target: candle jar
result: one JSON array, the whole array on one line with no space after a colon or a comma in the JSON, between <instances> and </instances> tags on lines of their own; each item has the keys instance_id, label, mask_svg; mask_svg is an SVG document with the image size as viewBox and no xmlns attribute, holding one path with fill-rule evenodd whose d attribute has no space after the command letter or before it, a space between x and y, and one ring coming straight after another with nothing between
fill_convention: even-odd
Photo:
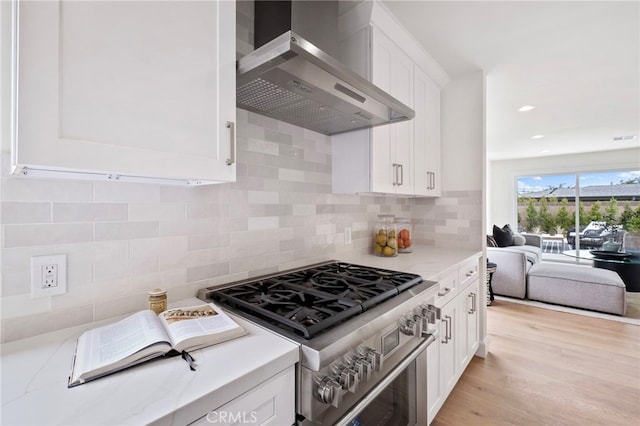
<instances>
[{"instance_id":1,"label":"candle jar","mask_svg":"<svg viewBox=\"0 0 640 426\"><path fill-rule=\"evenodd\" d=\"M375 255L385 257L392 257L397 256L397 234L396 225L394 221L394 215L378 215L379 220L375 224L373 232L373 246Z\"/></svg>"},{"instance_id":2,"label":"candle jar","mask_svg":"<svg viewBox=\"0 0 640 426\"><path fill-rule=\"evenodd\" d=\"M153 311L157 314L159 314L167 309L167 294L166 290L163 290L158 288L148 292L149 296L148 301L148 305L149 309Z\"/></svg>"}]
</instances>

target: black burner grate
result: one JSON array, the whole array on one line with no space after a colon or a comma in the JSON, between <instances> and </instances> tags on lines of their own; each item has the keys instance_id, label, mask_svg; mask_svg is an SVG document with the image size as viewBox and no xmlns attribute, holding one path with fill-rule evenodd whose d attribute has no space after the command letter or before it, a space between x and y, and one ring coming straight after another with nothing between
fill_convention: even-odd
<instances>
[{"instance_id":1,"label":"black burner grate","mask_svg":"<svg viewBox=\"0 0 640 426\"><path fill-rule=\"evenodd\" d=\"M210 294L213 299L264 323L272 325L308 339L313 338L328 329L347 320L421 282L422 278L418 275L338 262L335 262L254 281L221 290L215 291Z\"/></svg>"}]
</instances>

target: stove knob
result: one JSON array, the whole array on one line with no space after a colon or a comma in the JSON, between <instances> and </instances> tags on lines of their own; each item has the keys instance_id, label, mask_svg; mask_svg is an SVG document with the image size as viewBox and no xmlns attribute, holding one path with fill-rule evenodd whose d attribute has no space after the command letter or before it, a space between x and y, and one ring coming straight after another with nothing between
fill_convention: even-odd
<instances>
[{"instance_id":1,"label":"stove knob","mask_svg":"<svg viewBox=\"0 0 640 426\"><path fill-rule=\"evenodd\" d=\"M337 408L341 401L342 394L342 390L341 385L332 378L325 375L319 382L315 390L315 395L322 403L329 404Z\"/></svg>"},{"instance_id":2,"label":"stove knob","mask_svg":"<svg viewBox=\"0 0 640 426\"><path fill-rule=\"evenodd\" d=\"M340 378L339 380L344 390L354 393L357 389L358 383L358 372L350 368L346 368L340 372Z\"/></svg>"},{"instance_id":3,"label":"stove knob","mask_svg":"<svg viewBox=\"0 0 640 426\"><path fill-rule=\"evenodd\" d=\"M366 348L364 356L365 358L370 364L373 370L378 371L382 371L383 361L383 356L373 348Z\"/></svg>"},{"instance_id":4,"label":"stove knob","mask_svg":"<svg viewBox=\"0 0 640 426\"><path fill-rule=\"evenodd\" d=\"M399 330L404 334L410 336L415 336L417 333L417 324L412 314L408 314L400 319L399 324Z\"/></svg>"},{"instance_id":5,"label":"stove knob","mask_svg":"<svg viewBox=\"0 0 640 426\"><path fill-rule=\"evenodd\" d=\"M414 309L414 315L419 318L425 318L428 313L428 309L423 303L415 308Z\"/></svg>"},{"instance_id":6,"label":"stove knob","mask_svg":"<svg viewBox=\"0 0 640 426\"><path fill-rule=\"evenodd\" d=\"M339 382L343 390L351 392L355 392L357 388L358 382L358 375L357 371L342 363L334 367L334 376L336 381Z\"/></svg>"},{"instance_id":7,"label":"stove knob","mask_svg":"<svg viewBox=\"0 0 640 426\"><path fill-rule=\"evenodd\" d=\"M372 370L371 365L366 359L362 358L357 358L354 363L355 368L358 373L359 380L368 381L370 378Z\"/></svg>"}]
</instances>

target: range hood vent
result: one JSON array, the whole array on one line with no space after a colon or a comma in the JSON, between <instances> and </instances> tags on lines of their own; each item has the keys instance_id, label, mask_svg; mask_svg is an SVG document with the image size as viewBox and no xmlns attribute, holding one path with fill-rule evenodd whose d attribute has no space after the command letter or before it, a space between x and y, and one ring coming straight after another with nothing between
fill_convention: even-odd
<instances>
[{"instance_id":1,"label":"range hood vent","mask_svg":"<svg viewBox=\"0 0 640 426\"><path fill-rule=\"evenodd\" d=\"M332 135L407 120L414 117L414 111L345 66L300 34L289 29L283 33L242 58L238 61L236 101L238 107L312 130L327 135ZM332 2L280 2L256 1L256 8L263 8L270 3L277 4L281 12L283 4L294 9L294 17L299 15L297 4L309 5L315 3L324 10ZM256 10L256 41L259 37L259 19L268 20L269 14ZM336 33L337 28L319 23L324 33L331 32ZM308 6L303 13L308 24L310 14ZM295 26L296 19L290 19L291 27ZM307 24L304 31L309 32Z\"/></svg>"}]
</instances>

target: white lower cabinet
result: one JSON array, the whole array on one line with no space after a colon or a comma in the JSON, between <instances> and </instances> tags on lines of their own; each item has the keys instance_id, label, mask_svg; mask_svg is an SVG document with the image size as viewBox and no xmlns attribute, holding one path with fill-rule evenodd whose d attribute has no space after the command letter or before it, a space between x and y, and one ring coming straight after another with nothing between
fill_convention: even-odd
<instances>
[{"instance_id":1,"label":"white lower cabinet","mask_svg":"<svg viewBox=\"0 0 640 426\"><path fill-rule=\"evenodd\" d=\"M458 299L459 301L458 319L459 331L458 362L461 372L466 367L478 348L479 340L479 330L478 311L480 299L479 290L479 282L477 278L465 289L461 293Z\"/></svg>"},{"instance_id":2,"label":"white lower cabinet","mask_svg":"<svg viewBox=\"0 0 640 426\"><path fill-rule=\"evenodd\" d=\"M284 370L247 392L241 395L224 405L213 409L205 416L192 423L191 426L201 426L214 424L223 425L240 425L244 424L278 426L293 425L295 421L295 376L294 365Z\"/></svg>"},{"instance_id":3,"label":"white lower cabinet","mask_svg":"<svg viewBox=\"0 0 640 426\"><path fill-rule=\"evenodd\" d=\"M478 310L481 299L478 274L479 259L475 257L459 264L456 269L440 277L440 291L434 303L441 309L441 317L439 323L439 335L436 341L427 348L427 391L428 423L432 422L478 348L479 342L479 319Z\"/></svg>"}]
</instances>

